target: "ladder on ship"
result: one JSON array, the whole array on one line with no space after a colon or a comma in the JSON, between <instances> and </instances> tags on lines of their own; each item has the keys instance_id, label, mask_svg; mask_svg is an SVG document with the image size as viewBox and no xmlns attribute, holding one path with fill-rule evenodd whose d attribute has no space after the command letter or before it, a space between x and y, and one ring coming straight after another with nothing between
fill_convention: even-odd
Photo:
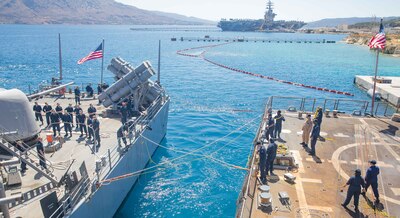
<instances>
[{"instance_id":1,"label":"ladder on ship","mask_svg":"<svg viewBox=\"0 0 400 218\"><path fill-rule=\"evenodd\" d=\"M5 140L3 136L0 136L0 147L1 147L10 153L14 156L18 158L29 166L36 171L46 178L50 180L53 184L55 187L58 183L58 181L55 175L52 172L55 170L48 164L46 164L47 168L47 169L40 165L38 161L34 160L35 159L39 160L40 159L38 155L34 154L29 148L29 146L22 142L22 145L25 149L25 151L21 151L19 150L13 145L6 140Z\"/></svg>"}]
</instances>

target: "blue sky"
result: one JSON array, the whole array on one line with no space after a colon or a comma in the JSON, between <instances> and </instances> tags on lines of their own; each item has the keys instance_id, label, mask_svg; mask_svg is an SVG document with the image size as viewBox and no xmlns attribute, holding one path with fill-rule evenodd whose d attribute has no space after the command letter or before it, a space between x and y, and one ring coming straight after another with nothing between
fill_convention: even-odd
<instances>
[{"instance_id":1,"label":"blue sky","mask_svg":"<svg viewBox=\"0 0 400 218\"><path fill-rule=\"evenodd\" d=\"M400 16L400 0L272 0L275 5L275 13L277 13L277 19L292 20L314 21L325 18L352 17L371 17L374 15L378 17L395 16ZM118 0L116 1L135 6L142 9L169 12L217 21L223 18L248 18L255 19L262 18L265 11L266 0Z\"/></svg>"}]
</instances>

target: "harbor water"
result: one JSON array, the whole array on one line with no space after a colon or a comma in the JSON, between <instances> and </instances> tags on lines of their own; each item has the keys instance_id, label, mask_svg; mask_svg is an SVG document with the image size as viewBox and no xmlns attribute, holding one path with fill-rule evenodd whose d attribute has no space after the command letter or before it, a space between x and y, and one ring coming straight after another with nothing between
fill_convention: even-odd
<instances>
[{"instance_id":1,"label":"harbor water","mask_svg":"<svg viewBox=\"0 0 400 218\"><path fill-rule=\"evenodd\" d=\"M340 41L345 35L325 35L261 33L205 32L132 31L129 26L33 25L0 25L0 88L19 88L26 92L36 89L38 84L58 75L58 34L61 32L64 82L74 81L79 86L90 82L96 84L100 79L101 60L93 60L80 65L75 62L97 47L105 39L105 67L114 56L120 56L135 66L148 59L157 67L158 40L162 40L161 69L161 84L166 88L171 100L167 134L164 140L151 159L149 166L164 163L143 173L114 217L232 217L235 213L237 197L242 185L245 172L239 167L244 167L249 156L253 138L260 120L261 111L267 97L274 95L321 98L340 98L368 100L367 94L353 84L354 75L373 75L375 54L366 47L341 43L329 44L268 43L252 42L233 43L209 49L205 55L209 59L228 66L284 80L353 93L354 97L333 94L280 83L230 71L210 64L199 58L194 58L176 55L176 50L207 45L219 42L170 42L171 37L201 37L208 35L215 37L253 37L286 40L303 40L322 39ZM400 76L400 58L381 55L378 74L388 76ZM113 82L113 75L105 70L104 75L105 81L109 83Z\"/></svg>"}]
</instances>

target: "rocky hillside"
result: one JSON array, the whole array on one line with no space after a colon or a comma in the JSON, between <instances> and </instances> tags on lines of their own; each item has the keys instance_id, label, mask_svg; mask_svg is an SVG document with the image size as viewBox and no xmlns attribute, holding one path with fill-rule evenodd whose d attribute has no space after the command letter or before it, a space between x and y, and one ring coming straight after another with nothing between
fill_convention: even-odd
<instances>
[{"instance_id":1,"label":"rocky hillside","mask_svg":"<svg viewBox=\"0 0 400 218\"><path fill-rule=\"evenodd\" d=\"M207 21L190 17L181 16L174 14L155 12L143 10L135 7L126 5L110 0L0 0L0 23L7 24L131 24L165 24L188 25L196 25L209 24Z\"/></svg>"},{"instance_id":2,"label":"rocky hillside","mask_svg":"<svg viewBox=\"0 0 400 218\"><path fill-rule=\"evenodd\" d=\"M391 55L400 57L400 34L389 34L385 37L387 41L385 50L383 52L386 54L393 54ZM345 42L349 44L368 45L369 41L372 37L375 34L356 33L354 33L345 38Z\"/></svg>"}]
</instances>

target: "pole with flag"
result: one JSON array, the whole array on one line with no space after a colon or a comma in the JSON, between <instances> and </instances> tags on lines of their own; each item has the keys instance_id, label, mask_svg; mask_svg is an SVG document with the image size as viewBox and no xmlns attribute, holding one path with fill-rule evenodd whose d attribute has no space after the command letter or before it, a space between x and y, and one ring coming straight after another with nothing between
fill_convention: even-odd
<instances>
[{"instance_id":1,"label":"pole with flag","mask_svg":"<svg viewBox=\"0 0 400 218\"><path fill-rule=\"evenodd\" d=\"M383 19L381 19L379 31L375 36L373 36L369 42L368 46L372 49L376 49L376 62L374 80L373 90L372 99L371 110L371 114L373 117L375 99L376 85L377 76L379 59L379 52L385 48L386 42L386 37L384 31L383 23Z\"/></svg>"},{"instance_id":2,"label":"pole with flag","mask_svg":"<svg viewBox=\"0 0 400 218\"><path fill-rule=\"evenodd\" d=\"M101 85L103 82L103 78L104 54L104 38L102 42L98 47L97 47L95 51L91 52L86 56L79 60L78 60L77 64L82 64L87 61L95 59L102 58L101 71Z\"/></svg>"}]
</instances>

